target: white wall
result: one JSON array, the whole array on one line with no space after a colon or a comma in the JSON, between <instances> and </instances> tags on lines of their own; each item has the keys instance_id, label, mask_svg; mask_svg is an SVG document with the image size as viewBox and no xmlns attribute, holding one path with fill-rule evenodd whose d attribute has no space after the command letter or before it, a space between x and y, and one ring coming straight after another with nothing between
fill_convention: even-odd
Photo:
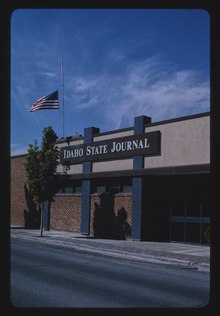
<instances>
[{"instance_id":1,"label":"white wall","mask_svg":"<svg viewBox=\"0 0 220 316\"><path fill-rule=\"evenodd\" d=\"M210 116L203 116L201 117L197 117L186 120L175 121L159 125L151 126L145 128L145 132L157 131L161 131L161 156L144 157L144 168L152 168L174 166L184 166L189 165L210 164ZM93 162L93 172L101 172L112 171L129 170L133 169L133 161L132 157L127 159L122 159L111 161L107 161ZM133 135L133 130L124 131L105 135L96 136L93 141L98 141ZM71 167L67 174L73 174L82 173L82 164L71 165ZM84 140L71 141L70 145L75 145L82 144ZM58 144L58 147L67 146L67 143ZM62 171L62 167L59 166L58 170Z\"/></svg>"}]
</instances>

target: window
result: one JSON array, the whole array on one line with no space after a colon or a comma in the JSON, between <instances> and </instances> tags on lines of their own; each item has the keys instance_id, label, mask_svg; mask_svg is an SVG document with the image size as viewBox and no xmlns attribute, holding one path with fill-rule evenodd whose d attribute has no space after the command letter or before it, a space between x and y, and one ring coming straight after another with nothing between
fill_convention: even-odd
<instances>
[{"instance_id":1,"label":"window","mask_svg":"<svg viewBox=\"0 0 220 316\"><path fill-rule=\"evenodd\" d=\"M74 190L74 194L75 193L81 194L82 192L82 187L80 186L75 186Z\"/></svg>"},{"instance_id":2,"label":"window","mask_svg":"<svg viewBox=\"0 0 220 316\"><path fill-rule=\"evenodd\" d=\"M81 183L77 181L78 182L73 182L69 181L69 182L62 183L60 188L58 192L58 194L81 194L82 192L82 188Z\"/></svg>"},{"instance_id":3,"label":"window","mask_svg":"<svg viewBox=\"0 0 220 316\"><path fill-rule=\"evenodd\" d=\"M64 187L64 192L62 193L73 193L73 186L68 186Z\"/></svg>"},{"instance_id":4,"label":"window","mask_svg":"<svg viewBox=\"0 0 220 316\"><path fill-rule=\"evenodd\" d=\"M100 193L99 194L107 192L106 191L106 186L102 185L104 186L97 186L96 189L96 193Z\"/></svg>"},{"instance_id":5,"label":"window","mask_svg":"<svg viewBox=\"0 0 220 316\"><path fill-rule=\"evenodd\" d=\"M184 216L186 215L185 210L185 201L181 200L175 200L172 202L171 211L172 209L172 214L170 215L175 216Z\"/></svg>"},{"instance_id":6,"label":"window","mask_svg":"<svg viewBox=\"0 0 220 316\"><path fill-rule=\"evenodd\" d=\"M93 181L92 182L92 192L100 194L105 193L117 194L118 193L131 193L132 191L132 183L131 179L125 179L121 178L117 179L111 178L113 179L105 179L101 180L101 179Z\"/></svg>"},{"instance_id":7,"label":"window","mask_svg":"<svg viewBox=\"0 0 220 316\"><path fill-rule=\"evenodd\" d=\"M123 185L122 188L121 192L126 193L132 193L132 185Z\"/></svg>"}]
</instances>

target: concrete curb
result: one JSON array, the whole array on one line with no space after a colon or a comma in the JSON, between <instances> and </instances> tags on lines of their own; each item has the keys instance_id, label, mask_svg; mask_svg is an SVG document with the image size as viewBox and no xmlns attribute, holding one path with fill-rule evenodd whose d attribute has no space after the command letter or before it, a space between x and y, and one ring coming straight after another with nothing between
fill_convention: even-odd
<instances>
[{"instance_id":1,"label":"concrete curb","mask_svg":"<svg viewBox=\"0 0 220 316\"><path fill-rule=\"evenodd\" d=\"M48 236L46 235L42 238L38 235L29 234L25 232L24 234L20 233L12 234L10 238L19 239L33 241L37 241L41 243L48 244L55 247L61 247L67 249L96 254L101 254L110 257L115 257L127 260L138 261L143 262L164 264L168 265L172 265L183 268L209 272L210 270L210 266L208 263L196 261L191 261L188 259L182 259L176 258L172 255L166 254L166 256L161 255L159 252L152 254L140 253L133 250L128 249L120 250L115 249L109 250L104 244L100 244L98 248L90 243L83 243L77 240L77 244L73 241L77 239L72 237L71 241L66 238L66 240L58 240L58 236Z\"/></svg>"}]
</instances>

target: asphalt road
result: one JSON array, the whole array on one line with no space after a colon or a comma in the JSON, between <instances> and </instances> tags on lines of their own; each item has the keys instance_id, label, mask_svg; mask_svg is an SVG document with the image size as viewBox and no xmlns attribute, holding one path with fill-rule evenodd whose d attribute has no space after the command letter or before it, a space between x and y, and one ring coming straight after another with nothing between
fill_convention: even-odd
<instances>
[{"instance_id":1,"label":"asphalt road","mask_svg":"<svg viewBox=\"0 0 220 316\"><path fill-rule=\"evenodd\" d=\"M210 287L209 280L209 273L196 270L159 264L138 262L108 257L101 255L85 253L30 241L12 239L11 250L11 303L17 307L47 307L98 308L103 307L107 308L120 307L124 308L137 307L151 307L155 308L160 307L173 307L177 308L182 307L203 307L208 303Z\"/></svg>"}]
</instances>

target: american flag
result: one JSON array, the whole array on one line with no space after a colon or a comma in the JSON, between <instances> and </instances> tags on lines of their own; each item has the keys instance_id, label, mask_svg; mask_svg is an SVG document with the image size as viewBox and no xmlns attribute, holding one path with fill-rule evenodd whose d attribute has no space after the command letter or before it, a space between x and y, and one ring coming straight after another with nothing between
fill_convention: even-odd
<instances>
[{"instance_id":1,"label":"american flag","mask_svg":"<svg viewBox=\"0 0 220 316\"><path fill-rule=\"evenodd\" d=\"M56 90L56 91L35 101L32 105L30 109L30 112L33 112L38 110L47 109L59 109L58 94L58 90Z\"/></svg>"}]
</instances>

